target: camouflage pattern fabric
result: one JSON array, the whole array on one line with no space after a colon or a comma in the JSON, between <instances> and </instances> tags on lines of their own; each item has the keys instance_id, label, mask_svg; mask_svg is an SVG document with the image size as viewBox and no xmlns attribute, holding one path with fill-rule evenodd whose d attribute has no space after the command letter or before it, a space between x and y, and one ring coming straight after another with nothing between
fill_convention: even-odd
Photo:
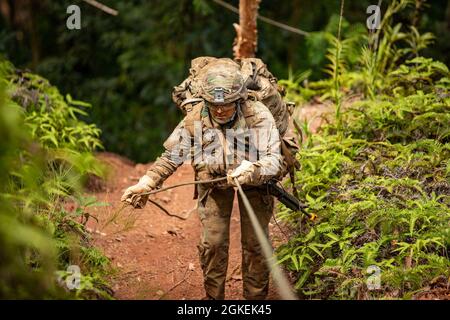
<instances>
[{"instance_id":1,"label":"camouflage pattern fabric","mask_svg":"<svg viewBox=\"0 0 450 320\"><path fill-rule=\"evenodd\" d=\"M225 298L225 285L228 263L229 236L230 220L235 192L233 188L221 189L209 189L202 186L199 190L198 211L203 229L198 249L200 261L204 276L204 287L208 296L218 300ZM242 266L243 288L244 297L250 300L265 299L268 292L270 272L263 255L261 247L257 239L247 212L239 195L238 199L241 223ZM268 224L272 214L274 203L273 197L258 189L252 187L243 189L257 215L259 222L268 237Z\"/></svg>"},{"instance_id":2,"label":"camouflage pattern fabric","mask_svg":"<svg viewBox=\"0 0 450 320\"><path fill-rule=\"evenodd\" d=\"M201 239L198 249L204 276L204 286L208 295L216 299L224 299L224 288L228 262L229 232L230 219L235 190L225 181L217 184L198 185L198 195L199 207L198 211L203 228ZM269 276L269 272L244 206L239 198L241 221L242 253L242 268L244 291L244 296L248 299L262 299L267 295ZM183 162L174 158L174 150L185 144L187 148L192 144L192 139L182 139L180 134L184 129L186 117L174 131L164 144L166 150L155 162L146 173L158 186L177 169ZM243 186L251 204L258 216L261 225L267 234L267 228L273 209L273 198L262 191L251 186ZM201 150L206 150L212 142L207 129L214 128L222 139L226 139L225 129L246 130L250 129L240 111L232 124L227 128L214 123L207 112L202 112L201 124L202 142ZM286 164L281 153L273 153L269 150L264 155L253 162L262 172L266 169L271 169L272 175L261 175L256 178L257 185L262 184L273 178L279 178L283 176L286 169ZM234 153L235 159L230 163L210 164L203 162L193 164L196 180L207 180L225 176L229 169L233 169L239 165L246 154ZM252 109L257 119L253 122L253 129L269 129L269 132L276 133L274 137L267 137L278 146L280 139L272 114L261 102L245 101ZM244 151L262 147L257 145L253 147L247 145ZM222 157L227 158L226 149Z\"/></svg>"}]
</instances>

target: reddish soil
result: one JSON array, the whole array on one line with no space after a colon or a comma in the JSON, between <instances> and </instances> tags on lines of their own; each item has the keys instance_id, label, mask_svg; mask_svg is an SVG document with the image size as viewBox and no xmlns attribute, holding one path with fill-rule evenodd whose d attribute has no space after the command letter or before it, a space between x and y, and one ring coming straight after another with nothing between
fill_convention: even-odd
<instances>
[{"instance_id":1,"label":"reddish soil","mask_svg":"<svg viewBox=\"0 0 450 320\"><path fill-rule=\"evenodd\" d=\"M135 184L151 164L134 164L127 159L111 153L100 153L98 157L111 168L111 175L108 179L104 191L94 193L98 201L110 203L111 206L91 208L90 213L99 218L99 224L92 220L89 225L94 239L94 245L98 246L111 260L116 272L112 275L110 280L117 299L200 299L205 296L196 245L200 239L201 225L195 209L186 221L169 216L149 202L144 209L133 209L127 206L114 221L110 221L121 207L120 197L128 186ZM239 210L235 199L231 222L228 273L226 284L226 299L242 299L242 278L240 269L241 259ZM184 216L194 207L196 202L193 198L194 187L190 185L152 195L151 199L163 205L170 213ZM165 182L164 186L193 181L193 169L187 165L183 165ZM279 241L279 228L271 224L271 236L275 246ZM272 285L268 299L277 299L277 294ZM123 229L130 223L134 225L127 230ZM107 221L111 222L105 227Z\"/></svg>"}]
</instances>

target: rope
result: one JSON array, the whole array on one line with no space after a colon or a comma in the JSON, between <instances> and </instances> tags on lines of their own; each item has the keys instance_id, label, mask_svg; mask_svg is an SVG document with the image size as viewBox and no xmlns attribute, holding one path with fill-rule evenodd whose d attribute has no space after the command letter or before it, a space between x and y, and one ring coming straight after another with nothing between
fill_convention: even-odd
<instances>
[{"instance_id":1,"label":"rope","mask_svg":"<svg viewBox=\"0 0 450 320\"><path fill-rule=\"evenodd\" d=\"M274 256L273 257L272 248L264 232L248 199L241 187L241 186L236 178L234 180L242 199L247 212L251 221L256 234L258 240L263 250L263 253L266 259L267 264L272 271L273 279L277 286L282 299L287 300L297 300L297 298L294 294L290 284L286 277L283 273Z\"/></svg>"},{"instance_id":2,"label":"rope","mask_svg":"<svg viewBox=\"0 0 450 320\"><path fill-rule=\"evenodd\" d=\"M165 191L171 189L179 187L188 185L205 184L219 182L227 179L227 177L223 177L214 179L209 180L205 180L189 182L172 185L167 187L148 192L138 194L141 196L144 195L149 195L154 194Z\"/></svg>"},{"instance_id":3,"label":"rope","mask_svg":"<svg viewBox=\"0 0 450 320\"><path fill-rule=\"evenodd\" d=\"M82 0L85 2L111 15L116 16L118 15L118 11L111 8L95 0Z\"/></svg>"},{"instance_id":4,"label":"rope","mask_svg":"<svg viewBox=\"0 0 450 320\"><path fill-rule=\"evenodd\" d=\"M225 177L215 179L196 181L177 184L166 187L148 192L133 195L131 199L125 203L122 209L126 207L127 205L131 205L135 208L143 208L144 204L140 203L142 198L142 196L146 196L166 191L175 188L188 185L192 185L214 183L228 179ZM184 216L171 213L163 206L157 202L148 198L147 197L147 201L151 203L156 206L169 216L177 218L183 220L187 220L193 211L197 210L197 206L187 212Z\"/></svg>"},{"instance_id":5,"label":"rope","mask_svg":"<svg viewBox=\"0 0 450 320\"><path fill-rule=\"evenodd\" d=\"M274 20L258 14L257 19L285 30L301 35L305 36L309 36L309 32L304 31L300 29L290 26ZM212 1L228 10L233 12L239 14L239 9L221 0L212 0Z\"/></svg>"}]
</instances>

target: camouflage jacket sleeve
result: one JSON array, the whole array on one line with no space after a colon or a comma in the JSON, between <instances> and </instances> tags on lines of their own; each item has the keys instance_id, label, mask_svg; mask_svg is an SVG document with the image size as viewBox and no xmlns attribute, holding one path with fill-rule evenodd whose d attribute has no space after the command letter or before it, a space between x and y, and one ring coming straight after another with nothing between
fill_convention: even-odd
<instances>
[{"instance_id":1,"label":"camouflage jacket sleeve","mask_svg":"<svg viewBox=\"0 0 450 320\"><path fill-rule=\"evenodd\" d=\"M281 152L281 144L280 140L281 138L274 119L270 111L262 104L258 104L257 110L259 121L252 127L257 130L258 140L257 144L258 154L258 161L254 162L254 165L258 168L256 173L255 182L258 184L262 184L273 178L278 178L284 170L283 167L284 164Z\"/></svg>"},{"instance_id":2,"label":"camouflage jacket sleeve","mask_svg":"<svg viewBox=\"0 0 450 320\"><path fill-rule=\"evenodd\" d=\"M184 127L185 120L183 119L164 143L165 151L156 160L146 173L146 175L153 179L157 185L161 185L185 160L187 160L190 154L191 144L191 139L189 134Z\"/></svg>"}]
</instances>

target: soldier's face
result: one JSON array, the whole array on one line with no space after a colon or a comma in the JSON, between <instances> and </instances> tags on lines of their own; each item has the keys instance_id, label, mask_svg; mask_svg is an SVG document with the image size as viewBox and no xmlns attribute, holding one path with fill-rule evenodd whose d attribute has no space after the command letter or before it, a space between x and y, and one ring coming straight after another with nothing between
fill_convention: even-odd
<instances>
[{"instance_id":1,"label":"soldier's face","mask_svg":"<svg viewBox=\"0 0 450 320\"><path fill-rule=\"evenodd\" d=\"M235 102L233 102L228 104L222 105L218 105L210 106L210 108L209 109L214 120L220 124L224 124L230 121L236 111L236 106Z\"/></svg>"}]
</instances>

